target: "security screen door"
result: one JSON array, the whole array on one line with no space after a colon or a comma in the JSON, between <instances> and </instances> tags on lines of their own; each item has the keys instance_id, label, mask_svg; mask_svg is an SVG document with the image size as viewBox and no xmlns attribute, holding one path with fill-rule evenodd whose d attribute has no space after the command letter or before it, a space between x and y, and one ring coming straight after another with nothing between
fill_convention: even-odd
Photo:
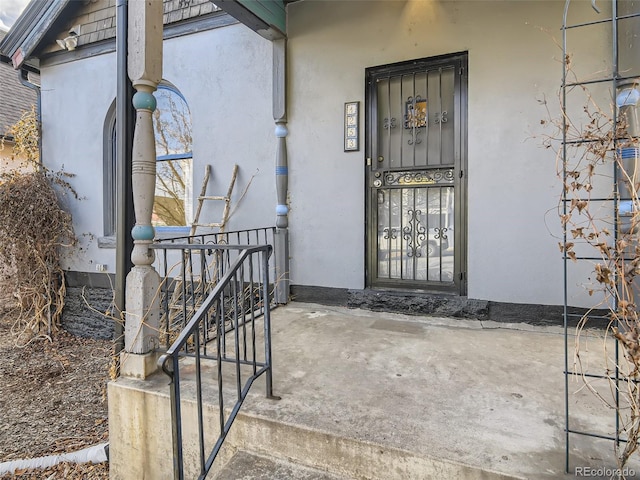
<instances>
[{"instance_id":1,"label":"security screen door","mask_svg":"<svg viewBox=\"0 0 640 480\"><path fill-rule=\"evenodd\" d=\"M466 208L466 83L467 57L463 54L367 69L367 150L366 154L367 214L367 279L369 286L448 291L462 295L466 294L465 270Z\"/></svg>"}]
</instances>

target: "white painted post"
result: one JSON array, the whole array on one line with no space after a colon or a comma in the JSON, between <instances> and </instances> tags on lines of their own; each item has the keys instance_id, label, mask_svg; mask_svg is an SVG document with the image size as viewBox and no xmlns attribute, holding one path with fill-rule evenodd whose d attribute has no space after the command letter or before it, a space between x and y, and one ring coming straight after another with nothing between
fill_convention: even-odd
<instances>
[{"instance_id":1,"label":"white painted post","mask_svg":"<svg viewBox=\"0 0 640 480\"><path fill-rule=\"evenodd\" d=\"M275 133L277 140L276 165L276 189L277 193L276 220L276 231L274 241L274 246L276 257L276 284L275 299L277 303L283 304L288 303L290 285L289 262L288 207L287 203L288 189L288 163L286 139L288 134L286 112L286 39L273 40L273 116L276 124Z\"/></svg>"},{"instance_id":2,"label":"white painted post","mask_svg":"<svg viewBox=\"0 0 640 480\"><path fill-rule=\"evenodd\" d=\"M133 267L126 280L126 297L125 348L121 358L121 375L144 378L156 370L156 357L155 350L159 344L158 337L160 310L159 288L160 278L152 265L155 255L149 247L155 235L151 220L155 191L156 169L155 140L152 115L156 107L156 101L153 94L162 78L163 2L154 0L144 1L137 0L128 2L129 24L128 74L136 91L133 98L133 104L137 112L133 142L132 163L132 178L133 198L136 223L131 233L134 240L132 256Z\"/></svg>"}]
</instances>

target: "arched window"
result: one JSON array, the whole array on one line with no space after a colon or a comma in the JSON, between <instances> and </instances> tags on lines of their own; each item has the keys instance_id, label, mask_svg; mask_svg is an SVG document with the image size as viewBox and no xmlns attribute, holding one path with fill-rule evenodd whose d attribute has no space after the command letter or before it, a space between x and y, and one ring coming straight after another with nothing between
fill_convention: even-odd
<instances>
[{"instance_id":1,"label":"arched window","mask_svg":"<svg viewBox=\"0 0 640 480\"><path fill-rule=\"evenodd\" d=\"M104 222L103 233L105 237L110 237L115 236L116 230L116 207L117 209L116 196L117 189L116 180L116 158L117 154L116 143L116 103L115 99L110 107L105 120L104 129L103 158L103 188Z\"/></svg>"},{"instance_id":2,"label":"arched window","mask_svg":"<svg viewBox=\"0 0 640 480\"><path fill-rule=\"evenodd\" d=\"M190 111L184 98L177 88L164 80L158 87L154 95L157 101L157 108L153 113L157 163L157 171L154 206L152 216L152 224L162 230L166 227L184 227L190 224L192 217L192 140ZM116 223L116 133L115 100L107 115L105 123L104 168L104 233L106 237L115 235Z\"/></svg>"},{"instance_id":3,"label":"arched window","mask_svg":"<svg viewBox=\"0 0 640 480\"><path fill-rule=\"evenodd\" d=\"M190 111L184 98L176 88L167 82L162 82L154 94L157 101L157 109L153 112L157 163L155 198L152 220L152 224L159 227L168 226L186 226L190 223L192 216L192 139Z\"/></svg>"}]
</instances>

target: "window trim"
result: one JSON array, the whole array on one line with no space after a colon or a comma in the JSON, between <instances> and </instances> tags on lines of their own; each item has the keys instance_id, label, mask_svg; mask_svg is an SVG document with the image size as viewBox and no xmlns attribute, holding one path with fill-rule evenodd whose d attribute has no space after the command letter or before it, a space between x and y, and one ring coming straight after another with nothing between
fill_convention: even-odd
<instances>
[{"instance_id":1,"label":"window trim","mask_svg":"<svg viewBox=\"0 0 640 480\"><path fill-rule=\"evenodd\" d=\"M193 157L192 151L182 153L157 156L155 161L159 162L173 160L175 160L192 159Z\"/></svg>"}]
</instances>

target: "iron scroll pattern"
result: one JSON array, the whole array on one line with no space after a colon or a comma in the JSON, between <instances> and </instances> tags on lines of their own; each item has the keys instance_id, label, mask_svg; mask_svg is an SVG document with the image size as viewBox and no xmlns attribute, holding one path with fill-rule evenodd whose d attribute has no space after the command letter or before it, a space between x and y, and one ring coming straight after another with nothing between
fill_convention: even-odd
<instances>
[{"instance_id":1,"label":"iron scroll pattern","mask_svg":"<svg viewBox=\"0 0 640 480\"><path fill-rule=\"evenodd\" d=\"M446 111L441 111L443 112L438 112L434 113L434 122L436 125L439 124L443 124L448 122L448 116L447 118L448 112Z\"/></svg>"},{"instance_id":2,"label":"iron scroll pattern","mask_svg":"<svg viewBox=\"0 0 640 480\"><path fill-rule=\"evenodd\" d=\"M391 129L396 128L396 120L395 116L390 118L386 117L383 120L383 129L387 130Z\"/></svg>"},{"instance_id":3,"label":"iron scroll pattern","mask_svg":"<svg viewBox=\"0 0 640 480\"><path fill-rule=\"evenodd\" d=\"M421 129L426 127L428 119L427 114L427 101L419 95L408 97L405 105L404 128L410 130L410 136L407 142L410 145L417 145L422 143L422 139L419 136Z\"/></svg>"},{"instance_id":4,"label":"iron scroll pattern","mask_svg":"<svg viewBox=\"0 0 640 480\"><path fill-rule=\"evenodd\" d=\"M442 228L434 228L435 236L434 234L434 239L439 240L447 240L448 238L446 234L448 230L448 228L444 227Z\"/></svg>"},{"instance_id":5,"label":"iron scroll pattern","mask_svg":"<svg viewBox=\"0 0 640 480\"><path fill-rule=\"evenodd\" d=\"M409 216L409 224L403 228L403 239L407 241L407 257L411 258L414 257L421 257L422 255L420 248L427 236L426 229L421 223L418 217L422 214L421 210L408 210L407 212Z\"/></svg>"},{"instance_id":6,"label":"iron scroll pattern","mask_svg":"<svg viewBox=\"0 0 640 480\"><path fill-rule=\"evenodd\" d=\"M423 139L420 136L429 125L429 115L427 105L427 99L421 97L421 95L417 95L408 97L405 103L405 112L402 119L404 129L409 130L407 142L409 145L416 146L422 143ZM443 124L448 123L448 111L433 112L433 124L442 126ZM388 117L382 118L382 129L388 131L395 129L398 125L396 117Z\"/></svg>"},{"instance_id":7,"label":"iron scroll pattern","mask_svg":"<svg viewBox=\"0 0 640 480\"><path fill-rule=\"evenodd\" d=\"M383 231L384 235L383 239L395 239L397 238L396 233L396 229L394 228L385 227Z\"/></svg>"},{"instance_id":8,"label":"iron scroll pattern","mask_svg":"<svg viewBox=\"0 0 640 480\"><path fill-rule=\"evenodd\" d=\"M454 173L453 169L438 169L436 170L402 171L388 172L384 175L385 184L389 186L396 185L420 185L443 184L454 184Z\"/></svg>"}]
</instances>

